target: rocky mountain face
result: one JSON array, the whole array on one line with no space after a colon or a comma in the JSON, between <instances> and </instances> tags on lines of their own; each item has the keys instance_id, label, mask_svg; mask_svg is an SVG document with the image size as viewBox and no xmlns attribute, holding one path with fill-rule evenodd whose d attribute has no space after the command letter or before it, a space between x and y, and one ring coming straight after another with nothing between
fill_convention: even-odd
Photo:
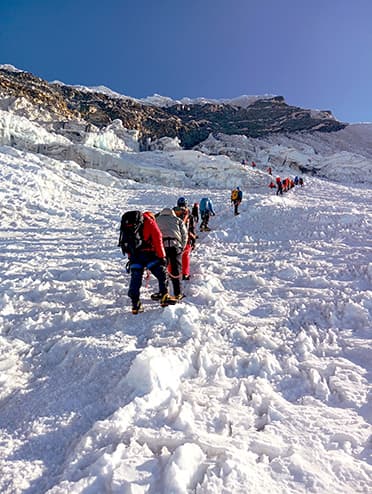
<instances>
[{"instance_id":1,"label":"rocky mountain face","mask_svg":"<svg viewBox=\"0 0 372 494\"><path fill-rule=\"evenodd\" d=\"M202 142L211 134L244 135L248 137L261 137L275 133L291 133L301 131L312 131L331 132L340 130L348 124L337 121L329 111L316 112L288 105L281 96L258 100L246 108L223 104L178 104L162 108L142 103L130 98L116 97L100 92L95 92L55 83L50 83L29 73L0 68L0 98L14 105L21 99L32 106L40 109L38 120L47 120L46 114L50 120L58 121L73 120L103 128L119 118L126 129L137 131L144 142L165 137L178 137L183 147L189 149Z\"/></svg>"},{"instance_id":2,"label":"rocky mountain face","mask_svg":"<svg viewBox=\"0 0 372 494\"><path fill-rule=\"evenodd\" d=\"M43 80L27 72L6 70L0 68L0 98L9 100L9 103L17 107L17 101L22 100L27 102L36 108L39 107L51 115L51 117L59 120L64 119L71 119L78 118L78 114L69 109L68 103L60 92L56 91L54 87Z\"/></svg>"}]
</instances>

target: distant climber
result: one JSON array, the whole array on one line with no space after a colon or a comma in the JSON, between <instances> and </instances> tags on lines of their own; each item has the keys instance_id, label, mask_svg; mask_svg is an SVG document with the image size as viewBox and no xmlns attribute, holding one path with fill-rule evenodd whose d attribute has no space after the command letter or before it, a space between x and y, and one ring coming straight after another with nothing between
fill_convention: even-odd
<instances>
[{"instance_id":1,"label":"distant climber","mask_svg":"<svg viewBox=\"0 0 372 494\"><path fill-rule=\"evenodd\" d=\"M199 205L196 201L193 205L191 212L192 216L193 216L195 228L198 225L199 221Z\"/></svg>"},{"instance_id":2,"label":"distant climber","mask_svg":"<svg viewBox=\"0 0 372 494\"><path fill-rule=\"evenodd\" d=\"M240 214L238 210L240 204L241 204L243 196L243 194L239 187L237 187L231 191L231 202L234 206L234 213L235 215L239 215Z\"/></svg>"},{"instance_id":3,"label":"distant climber","mask_svg":"<svg viewBox=\"0 0 372 494\"><path fill-rule=\"evenodd\" d=\"M210 215L215 216L215 213L213 205L212 200L207 197L203 197L205 198L202 198L199 204L199 208L201 217L200 231L210 231L210 229L208 225L209 223Z\"/></svg>"},{"instance_id":4,"label":"distant climber","mask_svg":"<svg viewBox=\"0 0 372 494\"><path fill-rule=\"evenodd\" d=\"M277 189L276 195L282 195L283 193L283 187L282 182L280 178L281 177L277 177L276 179L276 183Z\"/></svg>"}]
</instances>

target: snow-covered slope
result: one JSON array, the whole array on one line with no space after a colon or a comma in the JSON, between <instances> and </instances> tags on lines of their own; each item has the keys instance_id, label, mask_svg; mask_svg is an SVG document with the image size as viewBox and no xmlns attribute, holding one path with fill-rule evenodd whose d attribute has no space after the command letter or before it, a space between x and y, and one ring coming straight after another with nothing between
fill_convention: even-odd
<instances>
[{"instance_id":1,"label":"snow-covered slope","mask_svg":"<svg viewBox=\"0 0 372 494\"><path fill-rule=\"evenodd\" d=\"M237 135L231 136L220 134L216 136L210 135L208 139L195 148L205 153L216 155L223 153L236 160L245 159L250 166L250 161L254 160L263 170L270 166L275 169L277 173L287 173L288 167L291 174L297 175L303 173L313 174L343 183L347 180L351 183L372 183L372 124L353 124L340 131L327 133L322 132L281 134L274 134L266 138L255 139Z\"/></svg>"},{"instance_id":2,"label":"snow-covered slope","mask_svg":"<svg viewBox=\"0 0 372 494\"><path fill-rule=\"evenodd\" d=\"M164 138L152 144L153 148L165 149L170 152L139 152L139 133L125 129L120 121L116 120L104 129L98 129L83 122L39 123L30 118L30 110L13 103L0 111L0 145L9 145L21 150L34 152L58 159L72 160L85 167L101 169L121 177L143 182L194 186L232 187L238 183L245 187L269 182L266 170L268 166L274 167L277 173L290 173L295 175L304 172L315 173L322 177L342 182L349 179L354 183L372 183L372 156L372 124L352 125L339 132L283 135L273 135L264 139L255 139L242 136L212 135L196 148L202 152L183 151L176 139ZM254 159L258 166L255 174L241 164L242 159L249 161ZM23 110L27 116L17 114Z\"/></svg>"},{"instance_id":3,"label":"snow-covered slope","mask_svg":"<svg viewBox=\"0 0 372 494\"><path fill-rule=\"evenodd\" d=\"M367 493L371 485L371 310L371 189L367 185L351 186L349 178L341 184L306 176L304 188L295 188L279 198L267 188L269 177L260 161L258 170L248 169L225 157L182 151L144 153L113 151L79 145L101 170L81 167L73 162L3 146L0 150L0 252L2 267L0 274L0 491L11 494L119 493L123 494L320 493ZM146 312L134 317L128 309L126 262L117 246L119 218L126 209L158 210L173 205L181 194L194 201L207 194L213 199L218 216L211 218L212 233L201 233L191 262L192 280L183 284L186 297L182 303L163 309L149 299L157 288L154 278L145 280L141 293ZM228 189L238 181L245 186L240 216L233 217ZM141 182L117 178L103 170L115 163ZM22 128L24 140L32 134ZM291 174L284 164L280 172Z\"/></svg>"},{"instance_id":4,"label":"snow-covered slope","mask_svg":"<svg viewBox=\"0 0 372 494\"><path fill-rule=\"evenodd\" d=\"M8 111L0 111L0 144L15 147L20 150L29 151L55 158L71 160L85 167L108 171L116 176L142 182L182 186L211 186L219 188L227 186L232 187L239 182L243 187L252 184L266 185L269 176L265 173L250 174L239 162L233 161L227 156L210 156L204 153L182 150L175 141L174 146L168 144L169 152L156 151L150 152L138 152L138 136L135 132L124 129L120 121L116 121L104 129L81 130L87 126L79 127L73 123L68 123L59 129L48 128Z\"/></svg>"}]
</instances>

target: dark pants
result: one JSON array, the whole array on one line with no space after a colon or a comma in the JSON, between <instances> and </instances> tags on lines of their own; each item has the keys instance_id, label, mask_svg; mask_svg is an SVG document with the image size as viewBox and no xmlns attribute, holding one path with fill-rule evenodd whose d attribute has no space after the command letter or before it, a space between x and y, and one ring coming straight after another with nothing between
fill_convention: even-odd
<instances>
[{"instance_id":1,"label":"dark pants","mask_svg":"<svg viewBox=\"0 0 372 494\"><path fill-rule=\"evenodd\" d=\"M168 263L168 270L169 276L172 282L174 294L175 297L181 293L181 281L180 281L182 274L182 251L180 248L173 246L169 247L165 247Z\"/></svg>"},{"instance_id":2,"label":"dark pants","mask_svg":"<svg viewBox=\"0 0 372 494\"><path fill-rule=\"evenodd\" d=\"M135 305L138 303L140 296L140 289L142 285L143 274L145 268L149 269L152 274L157 278L159 285L159 293L167 293L168 289L168 284L166 270L165 266L161 264L160 259L156 257L154 253L152 252L143 251L130 257L130 266L131 278L128 292L128 296L132 299L132 304Z\"/></svg>"},{"instance_id":3,"label":"dark pants","mask_svg":"<svg viewBox=\"0 0 372 494\"><path fill-rule=\"evenodd\" d=\"M210 216L210 212L208 211L203 211L201 214L201 218L202 220L200 225L200 229L201 229L208 226L208 224Z\"/></svg>"},{"instance_id":4,"label":"dark pants","mask_svg":"<svg viewBox=\"0 0 372 494\"><path fill-rule=\"evenodd\" d=\"M238 212L238 208L240 204L240 202L238 201L234 201L234 213L235 215L239 214Z\"/></svg>"}]
</instances>

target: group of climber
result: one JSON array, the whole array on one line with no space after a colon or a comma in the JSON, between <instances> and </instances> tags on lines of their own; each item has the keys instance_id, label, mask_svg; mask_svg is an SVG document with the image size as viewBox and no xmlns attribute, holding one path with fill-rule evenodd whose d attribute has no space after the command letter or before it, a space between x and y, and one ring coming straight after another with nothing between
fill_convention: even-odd
<instances>
[{"instance_id":1,"label":"group of climber","mask_svg":"<svg viewBox=\"0 0 372 494\"><path fill-rule=\"evenodd\" d=\"M249 164L248 163L246 159L242 159L241 164L245 166ZM257 163L256 165L255 161L252 160L251 162L251 166L252 168L256 168L257 167Z\"/></svg>"},{"instance_id":2,"label":"group of climber","mask_svg":"<svg viewBox=\"0 0 372 494\"><path fill-rule=\"evenodd\" d=\"M303 186L304 185L303 178L301 177L296 176L294 179L287 177L282 180L280 177L276 177L276 179L275 183L271 180L268 186L272 189L276 189L276 195L282 195L283 193L288 191L297 185Z\"/></svg>"},{"instance_id":3,"label":"group of climber","mask_svg":"<svg viewBox=\"0 0 372 494\"><path fill-rule=\"evenodd\" d=\"M176 206L172 208L166 207L156 214L151 212L129 211L122 216L120 231L119 245L122 249L123 254L128 256L127 270L131 273L128 295L132 303L132 313L137 314L144 311L140 298L140 292L145 268L154 275L158 282L158 292L151 294L151 299L159 301L162 307L175 304L183 298L182 281L190 280L190 256L195 247L198 236L196 230L200 219L200 231L211 231L208 225L210 216L215 214L212 201L207 197L202 198L199 204L195 202L190 210L186 197L179 197ZM169 292L169 280L171 281L173 292L173 297Z\"/></svg>"},{"instance_id":4,"label":"group of climber","mask_svg":"<svg viewBox=\"0 0 372 494\"><path fill-rule=\"evenodd\" d=\"M271 180L268 186L271 189L276 189L276 195L281 195L297 185L304 186L303 178L297 176L293 179L287 177L282 180L278 176L275 181ZM266 170L269 175L272 176L272 167L268 166ZM252 160L252 168L256 168L256 163ZM241 163L246 166L247 162L244 158ZM233 213L238 214L236 209ZM232 203L234 198L231 197ZM235 207L235 200L234 205Z\"/></svg>"},{"instance_id":5,"label":"group of climber","mask_svg":"<svg viewBox=\"0 0 372 494\"><path fill-rule=\"evenodd\" d=\"M166 207L156 214L151 212L129 211L123 215L121 222L119 244L122 249L123 254L128 256L127 268L131 275L128 293L132 303L132 313L137 314L143 311L143 306L140 299L140 291L145 270L151 272L158 281L158 291L150 296L152 300L158 300L163 307L176 303L184 297L182 289L182 282L190 279L190 256L195 247L198 236L196 231L200 220L200 232L210 231L209 224L210 217L215 215L214 207L212 201L209 197L203 197L198 205L196 201L190 209L186 197L180 197L177 201L177 205L172 208ZM281 195L296 185L303 186L303 179L297 176L293 179L276 177L276 182L271 181L268 187L277 189L276 194ZM239 186L231 191L231 203L234 207L234 215L239 215L239 207L243 198L243 194ZM169 292L169 280L173 289L173 296ZM270 167L269 174L273 173Z\"/></svg>"}]
</instances>

